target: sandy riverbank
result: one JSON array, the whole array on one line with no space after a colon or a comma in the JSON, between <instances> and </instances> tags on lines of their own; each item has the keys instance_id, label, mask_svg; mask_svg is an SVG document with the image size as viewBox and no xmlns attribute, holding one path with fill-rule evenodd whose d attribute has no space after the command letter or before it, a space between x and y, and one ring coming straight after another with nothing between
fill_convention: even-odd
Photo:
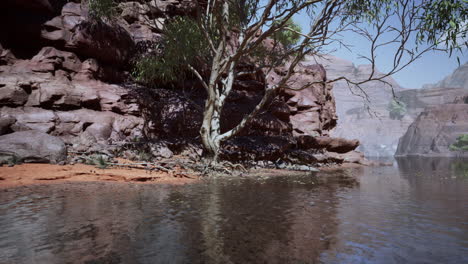
<instances>
[{"instance_id":1,"label":"sandy riverbank","mask_svg":"<svg viewBox=\"0 0 468 264\"><path fill-rule=\"evenodd\" d=\"M0 188L9 188L19 186L38 184L50 184L68 182L105 182L151 184L157 183L166 184L186 184L198 181L200 177L194 174L189 174L180 170L176 170L168 172L160 171L151 171L144 168L113 167L102 169L89 165L82 164L68 165L36 164L23 164L10 167L4 166L0 168ZM277 169L253 169L246 173L246 175L253 176L269 176L267 177L282 175L299 175L311 172L296 171ZM325 173L338 170L362 167L362 165L346 163L338 166L322 167L320 170Z\"/></svg>"},{"instance_id":2,"label":"sandy riverbank","mask_svg":"<svg viewBox=\"0 0 468 264\"><path fill-rule=\"evenodd\" d=\"M33 164L23 164L10 167L0 167L0 188L6 188L24 185L39 184L45 184L63 182L125 182L148 183L157 183L180 184L190 183L198 180L198 177L185 175L174 172L150 171L142 169L132 168L114 168L100 169L94 166L81 164L69 165Z\"/></svg>"}]
</instances>

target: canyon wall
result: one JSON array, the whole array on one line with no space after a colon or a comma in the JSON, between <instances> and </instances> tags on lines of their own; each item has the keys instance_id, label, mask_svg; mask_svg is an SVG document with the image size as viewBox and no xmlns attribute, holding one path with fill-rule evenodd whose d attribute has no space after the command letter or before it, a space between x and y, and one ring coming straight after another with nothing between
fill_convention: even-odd
<instances>
[{"instance_id":1,"label":"canyon wall","mask_svg":"<svg viewBox=\"0 0 468 264\"><path fill-rule=\"evenodd\" d=\"M122 154L120 146L135 144L144 139L147 143L149 155L169 157L174 154L183 153L190 145L196 154L200 154L200 140L198 135L206 94L195 80L186 80L183 84L172 87L160 86L149 88L134 82L130 74L135 59L151 50L161 36L161 30L167 18L177 15L196 15L193 1L182 0L139 2L121 1L117 9L119 15L115 22L109 23L93 20L89 15L87 6L77 1L47 0L43 1L7 1L0 4L0 129L1 135L9 135L8 142L22 141L12 136L21 131L35 131L62 139L70 152L101 152ZM358 141L330 137L330 132L336 125L335 103L331 85L318 84L304 90L296 91L292 90L308 82L327 80L326 71L320 64L309 63L298 66L290 86L282 90L269 107L251 122L242 134L224 143L222 156L232 160L248 159L269 160L288 159L305 163L328 162L343 162L346 158L343 153L351 151L359 145ZM233 92L229 97L222 118L222 130L231 128L256 106L263 95L266 82L275 82L283 73L279 67L272 76L267 77L260 73L236 80ZM156 22L156 28L147 21ZM13 151L0 149L2 153Z\"/></svg>"},{"instance_id":2,"label":"canyon wall","mask_svg":"<svg viewBox=\"0 0 468 264\"><path fill-rule=\"evenodd\" d=\"M456 142L458 137L468 133L468 64L464 64L457 68L453 73L436 84L426 85L422 89L409 91L405 92L402 97L406 100L407 104L411 104L417 117L400 140L396 156L451 157L468 157L468 152L451 150L449 146Z\"/></svg>"},{"instance_id":3,"label":"canyon wall","mask_svg":"<svg viewBox=\"0 0 468 264\"><path fill-rule=\"evenodd\" d=\"M389 157L394 155L398 147L400 138L407 132L408 128L426 108L446 104L450 104L465 94L468 88L466 80L468 68L466 64L458 68L449 76L437 84L433 85L426 85L421 89L407 89L402 87L391 77L385 78L386 83L374 81L361 85L362 91L355 87L349 87L345 81L340 81L334 84L333 92L336 99L338 121L336 127L330 135L350 139L357 139L361 142L358 150L363 152L367 157ZM309 62L322 64L326 70L328 79L337 78L343 76L353 81L359 81L369 76L371 72L370 65L363 65L355 66L352 62L331 56L326 56L321 58L308 57ZM398 101L403 102L406 106L406 111L401 118L392 118L389 109L389 104L394 98L393 91ZM377 75L382 74L377 71Z\"/></svg>"}]
</instances>

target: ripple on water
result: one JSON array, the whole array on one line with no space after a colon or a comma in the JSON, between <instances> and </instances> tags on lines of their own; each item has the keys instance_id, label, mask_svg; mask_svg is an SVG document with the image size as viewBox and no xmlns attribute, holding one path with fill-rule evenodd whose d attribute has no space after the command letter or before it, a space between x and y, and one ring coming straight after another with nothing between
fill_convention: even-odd
<instances>
[{"instance_id":1,"label":"ripple on water","mask_svg":"<svg viewBox=\"0 0 468 264\"><path fill-rule=\"evenodd\" d=\"M359 173L360 187L343 186L338 183L322 185L318 182L328 182L314 176L247 179L213 180L185 186L157 185L133 185L93 183L57 184L50 186L19 187L0 194L0 263L229 263L468 263L468 179L459 177L451 168L438 161L435 174L432 162L404 162L397 167L366 168L352 172Z\"/></svg>"}]
</instances>

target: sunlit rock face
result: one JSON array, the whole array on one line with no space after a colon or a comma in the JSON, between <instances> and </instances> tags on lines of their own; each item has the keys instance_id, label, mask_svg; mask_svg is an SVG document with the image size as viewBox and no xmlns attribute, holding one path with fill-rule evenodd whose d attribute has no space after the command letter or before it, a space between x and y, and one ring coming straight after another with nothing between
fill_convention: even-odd
<instances>
[{"instance_id":1,"label":"sunlit rock face","mask_svg":"<svg viewBox=\"0 0 468 264\"><path fill-rule=\"evenodd\" d=\"M457 138L461 135L468 133L468 104L462 103L460 104L445 104L436 106L428 107L420 114L401 139L396 154L398 156L411 156L456 157L468 157L468 152L458 151L453 151L449 149L450 145L455 143Z\"/></svg>"}]
</instances>

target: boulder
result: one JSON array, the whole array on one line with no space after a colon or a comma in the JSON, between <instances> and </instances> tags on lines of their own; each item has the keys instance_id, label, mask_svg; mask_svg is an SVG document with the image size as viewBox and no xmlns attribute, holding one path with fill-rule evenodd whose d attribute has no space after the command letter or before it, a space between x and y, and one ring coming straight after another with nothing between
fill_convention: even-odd
<instances>
[{"instance_id":1,"label":"boulder","mask_svg":"<svg viewBox=\"0 0 468 264\"><path fill-rule=\"evenodd\" d=\"M62 140L58 138L39 131L22 131L0 136L0 156L4 159L7 157L16 157L20 162L58 163L66 160L67 154L67 150L66 146Z\"/></svg>"},{"instance_id":2,"label":"boulder","mask_svg":"<svg viewBox=\"0 0 468 264\"><path fill-rule=\"evenodd\" d=\"M1 84L0 82L0 105L17 106L21 106L23 105L27 102L29 94L22 88L17 85L9 83L10 84Z\"/></svg>"},{"instance_id":3,"label":"boulder","mask_svg":"<svg viewBox=\"0 0 468 264\"><path fill-rule=\"evenodd\" d=\"M167 145L163 143L156 143L150 145L150 150L151 154L155 157L162 158L170 158L173 156L173 152L169 149Z\"/></svg>"},{"instance_id":4,"label":"boulder","mask_svg":"<svg viewBox=\"0 0 468 264\"><path fill-rule=\"evenodd\" d=\"M293 76L287 84L288 88L284 89L282 93L290 110L290 119L295 135L312 135L316 136L323 135L328 135L329 131L335 127L337 118L335 112L335 103L331 84L319 83L326 81L326 74L324 68L320 65L312 64L310 65L298 65ZM269 80L274 83L280 79L280 76L270 76ZM276 72L280 75L284 75L284 73Z\"/></svg>"},{"instance_id":5,"label":"boulder","mask_svg":"<svg viewBox=\"0 0 468 264\"><path fill-rule=\"evenodd\" d=\"M152 10L153 14L162 16L165 15L173 16L182 15L192 15L192 16L196 15L197 5L202 4L204 1L184 0L155 0L153 3Z\"/></svg>"}]
</instances>

